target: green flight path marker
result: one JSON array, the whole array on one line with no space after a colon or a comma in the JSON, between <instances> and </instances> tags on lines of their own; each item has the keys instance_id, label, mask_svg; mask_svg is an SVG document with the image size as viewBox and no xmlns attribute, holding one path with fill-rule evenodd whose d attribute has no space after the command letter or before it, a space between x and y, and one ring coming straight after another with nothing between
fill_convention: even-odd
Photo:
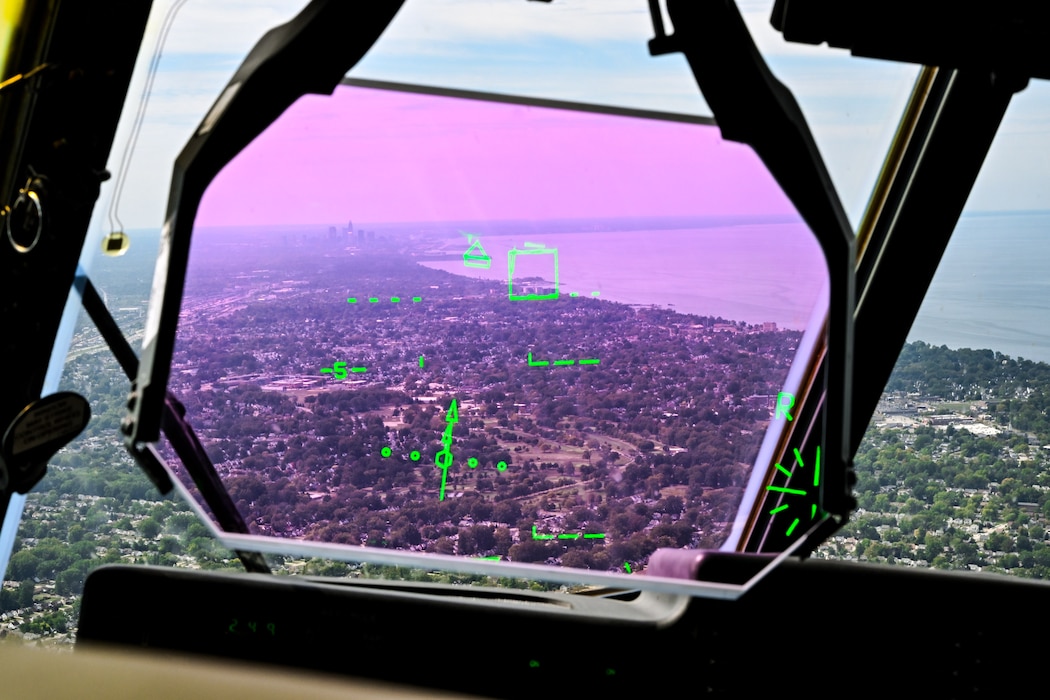
<instances>
[{"instance_id":1,"label":"green flight path marker","mask_svg":"<svg viewBox=\"0 0 1050 700\"><path fill-rule=\"evenodd\" d=\"M445 497L445 493L448 469L451 465L453 461L453 456L451 451L452 439L452 433L454 426L459 420L458 414L457 401L453 399L446 413L446 427L442 435L442 439L443 449L436 454L435 461L437 466L442 469L442 475L439 496L439 500L443 501Z\"/></svg>"}]
</instances>

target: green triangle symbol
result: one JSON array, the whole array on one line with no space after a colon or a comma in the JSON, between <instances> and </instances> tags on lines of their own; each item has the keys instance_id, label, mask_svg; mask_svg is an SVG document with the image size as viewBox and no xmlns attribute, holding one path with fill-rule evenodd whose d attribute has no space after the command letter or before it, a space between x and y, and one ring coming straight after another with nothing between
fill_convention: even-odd
<instances>
[{"instance_id":1,"label":"green triangle symbol","mask_svg":"<svg viewBox=\"0 0 1050 700\"><path fill-rule=\"evenodd\" d=\"M490 262L492 260L480 243L480 238L474 238L471 245L463 255L464 261Z\"/></svg>"}]
</instances>

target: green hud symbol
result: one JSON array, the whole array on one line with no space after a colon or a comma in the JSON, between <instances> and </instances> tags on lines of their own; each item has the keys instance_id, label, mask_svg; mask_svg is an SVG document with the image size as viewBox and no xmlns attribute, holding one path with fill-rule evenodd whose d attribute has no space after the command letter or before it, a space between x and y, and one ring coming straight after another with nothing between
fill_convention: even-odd
<instances>
[{"instance_id":1,"label":"green hud symbol","mask_svg":"<svg viewBox=\"0 0 1050 700\"><path fill-rule=\"evenodd\" d=\"M480 238L468 233L460 232L468 237L468 240L471 244L467 251L463 253L464 266L487 269L491 266L491 259L482 246L480 242Z\"/></svg>"},{"instance_id":2,"label":"green hud symbol","mask_svg":"<svg viewBox=\"0 0 1050 700\"><path fill-rule=\"evenodd\" d=\"M546 248L542 244L524 243L525 249L512 248L508 253L508 292L510 300L542 300L559 298L558 251L554 248ZM553 276L553 290L541 289L536 283L525 283L524 279L537 277L544 279ZM519 279L515 281L516 274Z\"/></svg>"},{"instance_id":3,"label":"green hud symbol","mask_svg":"<svg viewBox=\"0 0 1050 700\"><path fill-rule=\"evenodd\" d=\"M777 397L777 403L775 409L775 414L774 419L778 419L783 416L789 421L793 420L792 416L788 411L793 407L795 400L794 395L786 392L780 392Z\"/></svg>"}]
</instances>

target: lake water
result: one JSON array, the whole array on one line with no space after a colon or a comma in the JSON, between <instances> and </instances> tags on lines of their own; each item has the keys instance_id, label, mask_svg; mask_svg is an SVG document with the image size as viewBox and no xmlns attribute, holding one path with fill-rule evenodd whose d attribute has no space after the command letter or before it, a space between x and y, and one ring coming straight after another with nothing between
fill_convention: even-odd
<instances>
[{"instance_id":1,"label":"lake water","mask_svg":"<svg viewBox=\"0 0 1050 700\"><path fill-rule=\"evenodd\" d=\"M643 231L595 234L546 234L538 241L559 249L562 290L578 290L581 296L600 288L602 298L631 303L666 305L671 302L676 310L749 322L774 321L781 327L803 328L820 296L820 285L826 277L818 250L787 223L692 230ZM1050 362L1050 211L964 215L954 233L908 338L956 348L989 348L1011 356ZM492 269L471 271L454 261L427 264L456 273L503 280L506 276L506 252L513 240L492 237ZM733 245L717 245L715 239L726 235Z\"/></svg>"},{"instance_id":2,"label":"lake water","mask_svg":"<svg viewBox=\"0 0 1050 700\"><path fill-rule=\"evenodd\" d=\"M602 298L627 303L673 305L674 310L754 323L773 321L781 327L803 329L820 294L826 276L818 249L800 224L773 223L711 228L591 233L541 233L529 238L559 252L559 282L563 293L577 291L582 297L599 290ZM956 348L989 348L1011 356L1050 362L1050 211L964 215L952 238L908 338ZM128 267L143 271L136 280L146 295L156 253L156 231L138 232L127 257L96 259L92 274L102 286L128 281ZM461 261L427 263L430 267L492 280L506 280L507 250L526 241L504 235L480 238L493 263L488 270L465 268ZM725 235L733 245L721 245L716 241ZM465 236L456 244L467 250Z\"/></svg>"},{"instance_id":3,"label":"lake water","mask_svg":"<svg viewBox=\"0 0 1050 700\"><path fill-rule=\"evenodd\" d=\"M512 236L480 236L480 241L492 264L486 269L466 267L462 260L429 262L425 265L457 274L507 283L510 249L524 250L525 241L541 244L546 250L557 250L559 287L561 295L575 292L582 298L598 292L601 299L634 304L653 304L680 312L750 323L774 322L781 328L804 329L828 279L820 249L803 224L797 223L765 223L690 229L565 233L543 233L533 240ZM523 269L525 275L540 277L553 286L553 255L517 255L514 260L532 263L528 268L516 261L516 279ZM464 236L461 246L465 252L469 244Z\"/></svg>"},{"instance_id":4,"label":"lake water","mask_svg":"<svg viewBox=\"0 0 1050 700\"><path fill-rule=\"evenodd\" d=\"M964 215L953 235L908 338L955 348L990 348L1010 356L1050 362L1050 212Z\"/></svg>"}]
</instances>

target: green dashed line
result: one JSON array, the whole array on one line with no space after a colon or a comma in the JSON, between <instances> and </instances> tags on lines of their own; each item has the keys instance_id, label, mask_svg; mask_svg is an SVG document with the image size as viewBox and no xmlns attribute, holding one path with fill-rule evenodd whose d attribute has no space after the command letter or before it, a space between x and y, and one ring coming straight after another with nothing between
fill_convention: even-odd
<instances>
[{"instance_id":1,"label":"green dashed line","mask_svg":"<svg viewBox=\"0 0 1050 700\"><path fill-rule=\"evenodd\" d=\"M392 303L400 303L403 299L397 296L393 296L388 300ZM359 299L355 297L347 297L347 303L354 304L358 303ZM379 303L380 299L377 297L369 297L367 302L374 303ZM416 296L411 298L412 301L417 303L422 301L422 297Z\"/></svg>"}]
</instances>

